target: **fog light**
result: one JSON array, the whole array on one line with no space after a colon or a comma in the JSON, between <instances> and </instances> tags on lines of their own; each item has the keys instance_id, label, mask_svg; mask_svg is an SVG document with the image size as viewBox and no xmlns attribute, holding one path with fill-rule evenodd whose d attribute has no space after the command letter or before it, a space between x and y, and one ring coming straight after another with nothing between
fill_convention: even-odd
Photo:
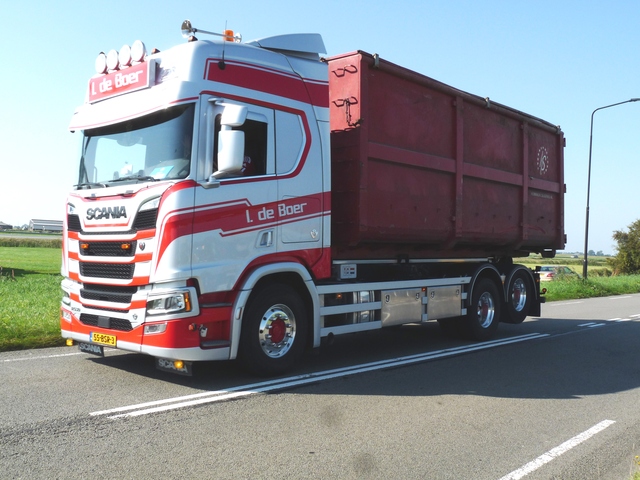
<instances>
[{"instance_id":1,"label":"fog light","mask_svg":"<svg viewBox=\"0 0 640 480\"><path fill-rule=\"evenodd\" d=\"M167 324L165 323L159 323L155 324L151 324L145 325L144 330L144 334L146 335L153 334L157 334L164 333L166 330Z\"/></svg>"},{"instance_id":2,"label":"fog light","mask_svg":"<svg viewBox=\"0 0 640 480\"><path fill-rule=\"evenodd\" d=\"M66 339L66 345L69 346L73 346L74 344L74 343L73 339Z\"/></svg>"},{"instance_id":3,"label":"fog light","mask_svg":"<svg viewBox=\"0 0 640 480\"><path fill-rule=\"evenodd\" d=\"M174 360L174 367L178 370L182 370L184 367L184 362L180 360L176 360L175 362Z\"/></svg>"}]
</instances>

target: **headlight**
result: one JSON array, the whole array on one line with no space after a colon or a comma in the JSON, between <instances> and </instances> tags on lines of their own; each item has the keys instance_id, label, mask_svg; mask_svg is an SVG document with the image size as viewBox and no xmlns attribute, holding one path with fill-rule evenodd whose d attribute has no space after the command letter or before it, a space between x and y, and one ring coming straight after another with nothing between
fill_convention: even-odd
<instances>
[{"instance_id":1,"label":"headlight","mask_svg":"<svg viewBox=\"0 0 640 480\"><path fill-rule=\"evenodd\" d=\"M173 314L185 312L189 312L192 310L192 306L189 291L183 292L172 292L165 295L150 298L147 303L147 315L156 315Z\"/></svg>"},{"instance_id":2,"label":"headlight","mask_svg":"<svg viewBox=\"0 0 640 480\"><path fill-rule=\"evenodd\" d=\"M150 210L158 208L160 201L161 197L156 197L152 199L145 202L139 209L139 211L143 211Z\"/></svg>"}]
</instances>

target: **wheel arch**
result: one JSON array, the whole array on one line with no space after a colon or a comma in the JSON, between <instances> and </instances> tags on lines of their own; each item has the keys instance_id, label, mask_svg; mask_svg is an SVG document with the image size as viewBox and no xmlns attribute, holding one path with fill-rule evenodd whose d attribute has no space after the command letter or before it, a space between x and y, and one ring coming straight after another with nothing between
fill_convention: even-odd
<instances>
[{"instance_id":1,"label":"wheel arch","mask_svg":"<svg viewBox=\"0 0 640 480\"><path fill-rule=\"evenodd\" d=\"M514 264L510 271L507 272L505 278L503 287L505 298L508 298L508 287L511 281L516 274L520 272L525 272L532 284L532 286L536 284L534 276L532 270L524 265L518 264Z\"/></svg>"},{"instance_id":2,"label":"wheel arch","mask_svg":"<svg viewBox=\"0 0 640 480\"><path fill-rule=\"evenodd\" d=\"M318 297L314 282L306 268L296 262L288 262L275 265L267 265L256 268L244 280L232 308L231 337L231 344L230 359L237 358L242 328L242 320L248 304L255 293L259 291L265 284L282 283L291 286L300 296L306 306L308 314L312 320L308 337L304 342L310 347L312 338L315 347L315 337L319 335L319 328L315 328L319 323L319 308Z\"/></svg>"},{"instance_id":3,"label":"wheel arch","mask_svg":"<svg viewBox=\"0 0 640 480\"><path fill-rule=\"evenodd\" d=\"M467 298L465 302L466 306L469 307L472 299L474 289L479 281L486 278L492 281L496 285L501 296L500 301L503 304L506 300L505 287L503 281L502 276L496 267L488 263L482 265L476 270L472 276L467 294Z\"/></svg>"}]
</instances>

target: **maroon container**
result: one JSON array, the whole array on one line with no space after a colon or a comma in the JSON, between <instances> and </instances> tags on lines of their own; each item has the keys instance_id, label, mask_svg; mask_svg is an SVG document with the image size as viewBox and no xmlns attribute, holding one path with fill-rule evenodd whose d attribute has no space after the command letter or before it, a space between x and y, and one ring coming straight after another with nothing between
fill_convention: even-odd
<instances>
[{"instance_id":1,"label":"maroon container","mask_svg":"<svg viewBox=\"0 0 640 480\"><path fill-rule=\"evenodd\" d=\"M522 256L535 251L550 257L565 245L564 212L563 134L559 127L513 109L461 91L362 51L328 58L329 71L332 160L332 245L334 259L391 258L454 258L496 256Z\"/></svg>"}]
</instances>

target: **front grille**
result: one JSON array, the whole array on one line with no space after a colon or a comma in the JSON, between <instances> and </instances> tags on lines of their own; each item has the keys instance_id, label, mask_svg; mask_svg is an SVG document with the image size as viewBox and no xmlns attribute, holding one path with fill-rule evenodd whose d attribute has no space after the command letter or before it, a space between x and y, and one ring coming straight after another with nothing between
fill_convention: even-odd
<instances>
[{"instance_id":1,"label":"front grille","mask_svg":"<svg viewBox=\"0 0 640 480\"><path fill-rule=\"evenodd\" d=\"M124 232L103 232L83 231L80 220L78 215L74 214L67 214L67 227L68 231L79 232L85 235L111 235L115 233L122 235L128 235L137 233L140 230L147 230L156 228L158 209L147 210L137 213L131 230Z\"/></svg>"},{"instance_id":2,"label":"front grille","mask_svg":"<svg viewBox=\"0 0 640 480\"><path fill-rule=\"evenodd\" d=\"M120 313L122 314L127 313L130 311L127 309L109 308L103 307L99 307L92 305L89 307L93 310L96 310L112 312Z\"/></svg>"},{"instance_id":3,"label":"front grille","mask_svg":"<svg viewBox=\"0 0 640 480\"><path fill-rule=\"evenodd\" d=\"M135 240L130 242L80 242L87 244L88 248L80 248L80 254L83 256L96 256L119 257L131 257L135 255L135 252L137 243ZM129 245L129 249L123 249L121 245Z\"/></svg>"},{"instance_id":4,"label":"front grille","mask_svg":"<svg viewBox=\"0 0 640 480\"><path fill-rule=\"evenodd\" d=\"M156 209L147 210L139 212L137 214L133 224L133 228L135 231L152 229L156 227L156 223L158 211L157 207Z\"/></svg>"},{"instance_id":5,"label":"front grille","mask_svg":"<svg viewBox=\"0 0 640 480\"><path fill-rule=\"evenodd\" d=\"M89 300L95 300L109 302L130 304L132 297L137 291L137 287L129 287L109 286L85 284L83 289L80 290L80 294L81 298Z\"/></svg>"},{"instance_id":6,"label":"front grille","mask_svg":"<svg viewBox=\"0 0 640 480\"><path fill-rule=\"evenodd\" d=\"M130 321L123 319L82 313L80 316L80 322L88 326L92 326L109 329L123 331L131 331L133 328Z\"/></svg>"},{"instance_id":7,"label":"front grille","mask_svg":"<svg viewBox=\"0 0 640 480\"><path fill-rule=\"evenodd\" d=\"M74 214L68 214L67 217L67 225L68 231L79 232L82 230L80 220L78 215Z\"/></svg>"},{"instance_id":8,"label":"front grille","mask_svg":"<svg viewBox=\"0 0 640 480\"><path fill-rule=\"evenodd\" d=\"M85 277L105 278L114 279L133 279L135 264L116 264L94 263L86 263L80 262L80 274Z\"/></svg>"}]
</instances>

